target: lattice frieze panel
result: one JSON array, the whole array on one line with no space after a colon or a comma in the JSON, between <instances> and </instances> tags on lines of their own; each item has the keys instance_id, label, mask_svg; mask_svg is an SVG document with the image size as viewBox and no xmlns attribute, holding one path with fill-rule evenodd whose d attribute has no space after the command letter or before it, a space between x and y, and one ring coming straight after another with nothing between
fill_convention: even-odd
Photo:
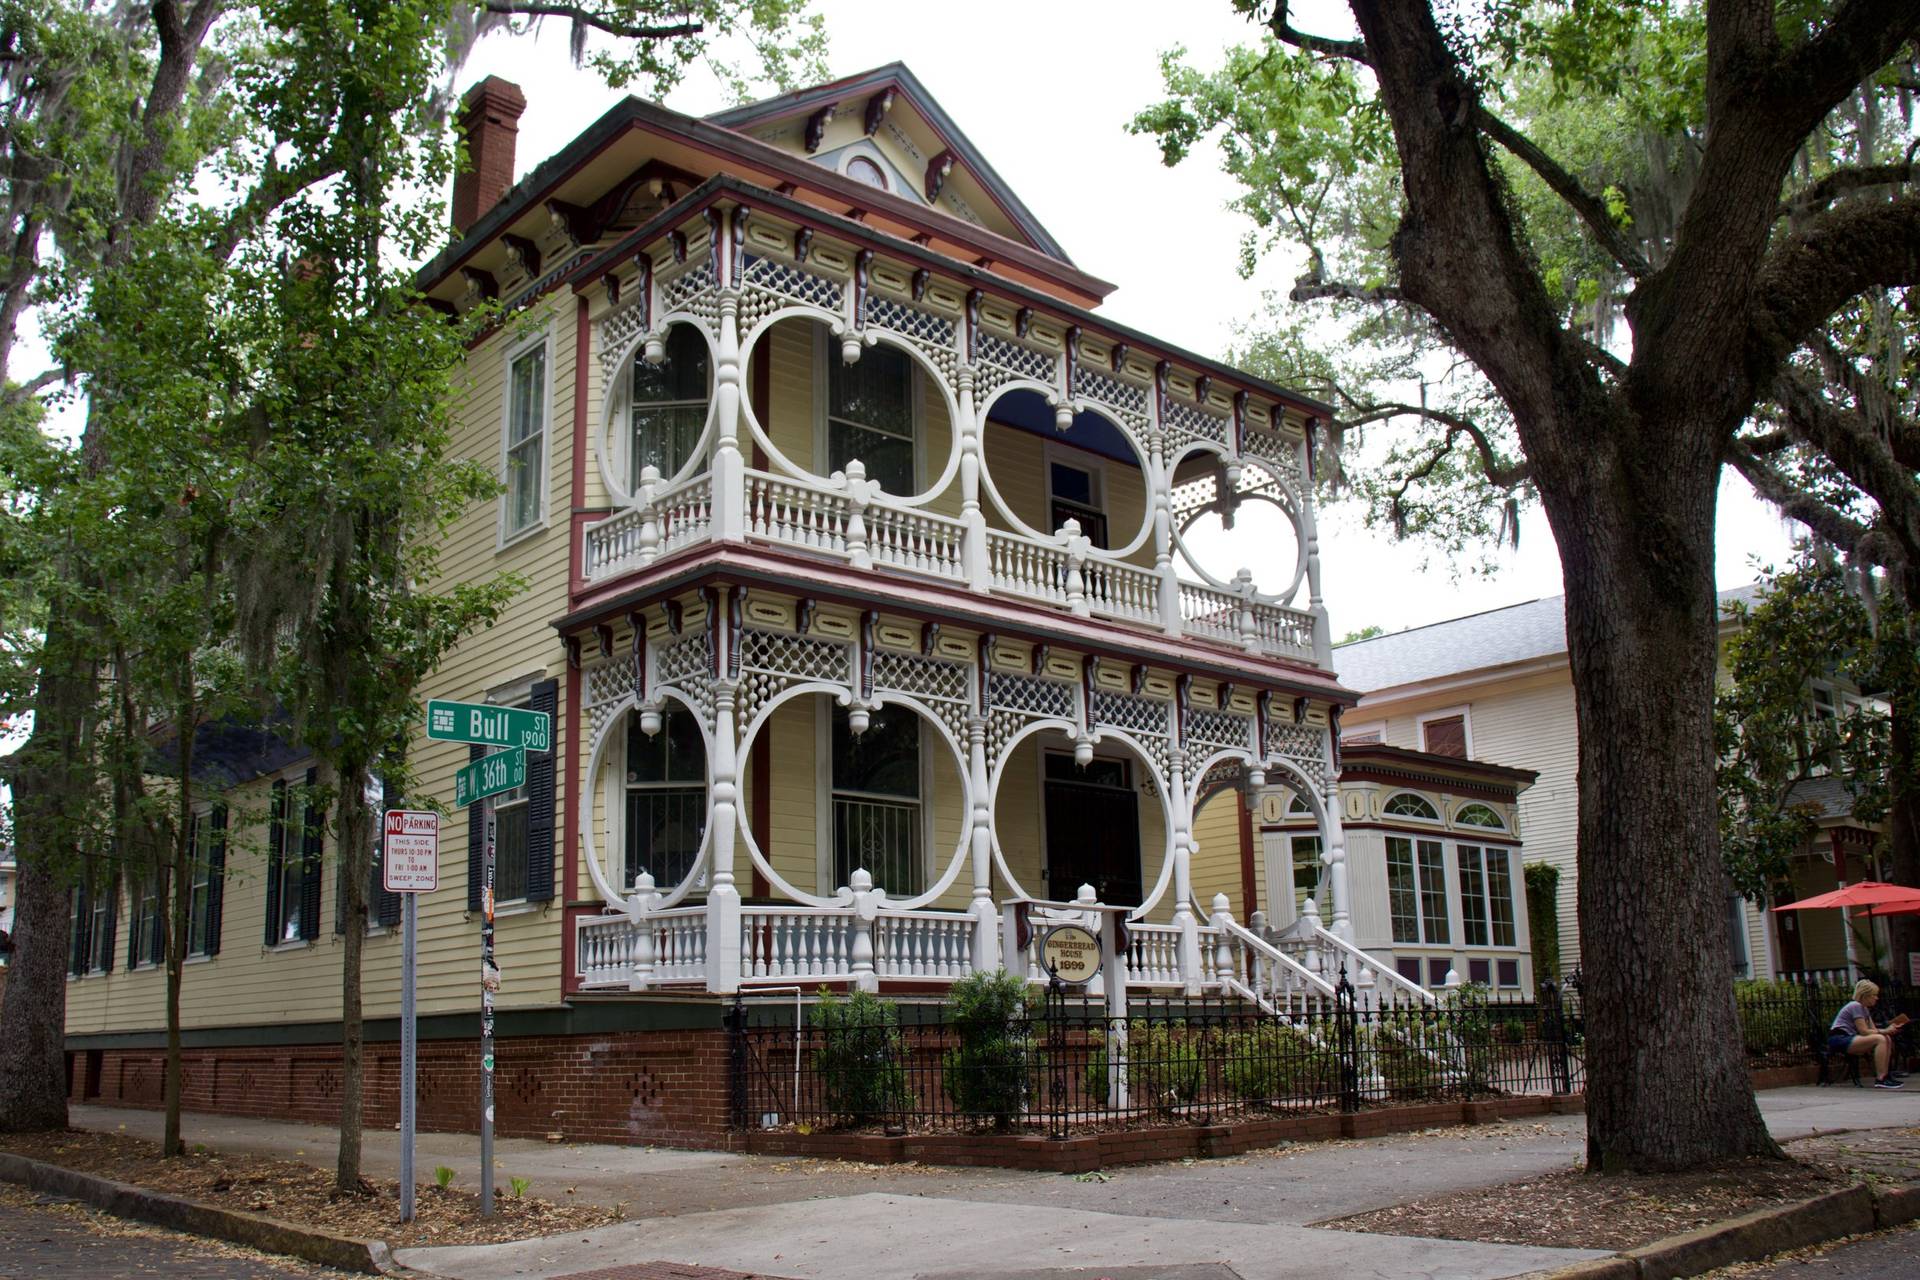
<instances>
[{"instance_id":1,"label":"lattice frieze panel","mask_svg":"<svg viewBox=\"0 0 1920 1280\"><path fill-rule=\"evenodd\" d=\"M744 274L740 326L743 333L766 316L792 304L804 304L839 314L843 307L844 287L839 282L800 267L761 256L750 261Z\"/></svg>"},{"instance_id":2,"label":"lattice frieze panel","mask_svg":"<svg viewBox=\"0 0 1920 1280\"><path fill-rule=\"evenodd\" d=\"M960 663L880 648L874 655L874 680L876 691L896 691L914 696L927 704L961 744L966 742L970 705L967 667Z\"/></svg>"},{"instance_id":3,"label":"lattice frieze panel","mask_svg":"<svg viewBox=\"0 0 1920 1280\"><path fill-rule=\"evenodd\" d=\"M719 314L717 281L710 262L702 262L699 266L684 272L660 285L660 305L663 315L682 311L689 312L716 326Z\"/></svg>"},{"instance_id":4,"label":"lattice frieze panel","mask_svg":"<svg viewBox=\"0 0 1920 1280\"><path fill-rule=\"evenodd\" d=\"M1186 734L1188 745L1196 749L1237 749L1251 752L1256 748L1253 739L1253 716L1228 711L1195 709L1188 714L1186 721Z\"/></svg>"},{"instance_id":5,"label":"lattice frieze panel","mask_svg":"<svg viewBox=\"0 0 1920 1280\"><path fill-rule=\"evenodd\" d=\"M604 662L585 670L584 693L585 710L589 731L589 742L597 741L603 727L619 708L622 702L633 690L632 667L630 662Z\"/></svg>"},{"instance_id":6,"label":"lattice frieze panel","mask_svg":"<svg viewBox=\"0 0 1920 1280\"><path fill-rule=\"evenodd\" d=\"M1054 356L982 332L975 343L976 371L976 398L978 403L984 403L998 387L1013 379L1027 379L1050 385L1057 381Z\"/></svg>"},{"instance_id":7,"label":"lattice frieze panel","mask_svg":"<svg viewBox=\"0 0 1920 1280\"><path fill-rule=\"evenodd\" d=\"M655 672L660 683L674 685L700 712L704 722L711 727L714 715L711 641L705 630L680 637L661 646L656 657Z\"/></svg>"},{"instance_id":8,"label":"lattice frieze panel","mask_svg":"<svg viewBox=\"0 0 1920 1280\"><path fill-rule=\"evenodd\" d=\"M1240 789L1245 768L1239 761L1222 761L1210 767L1201 780L1201 784L1196 794L1201 797L1206 797L1209 793L1225 788Z\"/></svg>"},{"instance_id":9,"label":"lattice frieze panel","mask_svg":"<svg viewBox=\"0 0 1920 1280\"><path fill-rule=\"evenodd\" d=\"M908 340L934 363L951 386L957 365L955 345L956 328L952 321L936 314L883 296L869 296L866 313L867 325L888 330Z\"/></svg>"},{"instance_id":10,"label":"lattice frieze panel","mask_svg":"<svg viewBox=\"0 0 1920 1280\"><path fill-rule=\"evenodd\" d=\"M623 353L642 331L645 312L636 286L631 296L601 321L601 342L599 355L604 378L610 383L615 375Z\"/></svg>"},{"instance_id":11,"label":"lattice frieze panel","mask_svg":"<svg viewBox=\"0 0 1920 1280\"><path fill-rule=\"evenodd\" d=\"M1292 442L1266 432L1249 431L1244 434L1241 451L1245 456L1258 459L1274 467L1297 491L1303 480L1298 449Z\"/></svg>"},{"instance_id":12,"label":"lattice frieze panel","mask_svg":"<svg viewBox=\"0 0 1920 1280\"><path fill-rule=\"evenodd\" d=\"M740 724L749 724L761 707L795 684L817 680L851 688L852 672L852 649L849 643L810 636L801 636L750 628L743 631L741 657L742 679L737 705Z\"/></svg>"},{"instance_id":13,"label":"lattice frieze panel","mask_svg":"<svg viewBox=\"0 0 1920 1280\"><path fill-rule=\"evenodd\" d=\"M1139 740L1165 776L1170 776L1171 704L1135 695L1095 689L1089 716L1094 731L1106 728L1124 730Z\"/></svg>"},{"instance_id":14,"label":"lattice frieze panel","mask_svg":"<svg viewBox=\"0 0 1920 1280\"><path fill-rule=\"evenodd\" d=\"M988 731L987 750L992 767L997 768L1007 743L1033 719L1053 719L1074 720L1076 711L1074 689L1071 684L1036 676L994 671L987 673Z\"/></svg>"},{"instance_id":15,"label":"lattice frieze panel","mask_svg":"<svg viewBox=\"0 0 1920 1280\"><path fill-rule=\"evenodd\" d=\"M1285 723L1269 716L1267 728L1266 743L1269 753L1293 760L1304 768L1310 778L1321 778L1325 771L1324 735L1326 730L1296 723Z\"/></svg>"},{"instance_id":16,"label":"lattice frieze panel","mask_svg":"<svg viewBox=\"0 0 1920 1280\"><path fill-rule=\"evenodd\" d=\"M1197 440L1229 445L1229 422L1184 402L1168 397L1162 404L1161 427L1179 441Z\"/></svg>"},{"instance_id":17,"label":"lattice frieze panel","mask_svg":"<svg viewBox=\"0 0 1920 1280\"><path fill-rule=\"evenodd\" d=\"M1150 424L1146 390L1100 371L1083 369L1076 376L1076 393L1083 398L1101 404L1127 425L1141 432L1148 431Z\"/></svg>"}]
</instances>

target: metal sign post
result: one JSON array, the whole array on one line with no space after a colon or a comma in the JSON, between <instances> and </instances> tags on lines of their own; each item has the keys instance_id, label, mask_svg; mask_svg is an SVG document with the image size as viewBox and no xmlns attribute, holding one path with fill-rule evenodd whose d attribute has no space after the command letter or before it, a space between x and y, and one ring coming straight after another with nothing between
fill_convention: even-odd
<instances>
[{"instance_id":1,"label":"metal sign post","mask_svg":"<svg viewBox=\"0 0 1920 1280\"><path fill-rule=\"evenodd\" d=\"M384 889L402 895L403 926L402 949L400 1110L401 1114L400 1219L403 1224L415 1220L415 1177L417 1044L416 1021L417 957L417 895L437 889L439 814L429 811L387 810L383 816L382 875Z\"/></svg>"},{"instance_id":2,"label":"metal sign post","mask_svg":"<svg viewBox=\"0 0 1920 1280\"><path fill-rule=\"evenodd\" d=\"M496 819L493 802L488 801L486 810L482 890L481 1094L480 1136L481 1142L481 1214L490 1218L494 1210L493 1127L494 1117L494 994L499 985L499 973L494 956L494 905L496 858Z\"/></svg>"}]
</instances>

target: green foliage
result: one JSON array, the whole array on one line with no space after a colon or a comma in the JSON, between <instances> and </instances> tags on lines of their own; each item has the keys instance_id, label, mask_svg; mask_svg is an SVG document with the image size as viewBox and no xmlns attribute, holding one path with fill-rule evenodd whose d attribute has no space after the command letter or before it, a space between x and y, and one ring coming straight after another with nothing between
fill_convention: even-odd
<instances>
[{"instance_id":1,"label":"green foliage","mask_svg":"<svg viewBox=\"0 0 1920 1280\"><path fill-rule=\"evenodd\" d=\"M510 1176L509 1181L512 1196L517 1199L524 1197L530 1186L530 1179L522 1176Z\"/></svg>"},{"instance_id":2,"label":"green foliage","mask_svg":"<svg viewBox=\"0 0 1920 1280\"><path fill-rule=\"evenodd\" d=\"M1470 1096L1484 1095L1490 1088L1495 1059L1496 1020L1488 1004L1488 987L1478 983L1466 983L1447 995L1444 1005L1447 1013L1439 1043L1430 1046L1442 1052L1455 1082Z\"/></svg>"},{"instance_id":3,"label":"green foliage","mask_svg":"<svg viewBox=\"0 0 1920 1280\"><path fill-rule=\"evenodd\" d=\"M1274 1102L1295 1098L1318 1098L1338 1091L1340 1078L1338 1056L1326 1039L1318 1044L1308 1030L1265 1020L1251 1027L1227 1032L1220 1038L1219 1049L1222 1059L1222 1082L1233 1096L1249 1102Z\"/></svg>"},{"instance_id":4,"label":"green foliage","mask_svg":"<svg viewBox=\"0 0 1920 1280\"><path fill-rule=\"evenodd\" d=\"M1762 573L1760 603L1751 607L1737 601L1730 612L1741 626L1726 642L1724 660L1730 678L1717 693L1714 720L1723 854L1737 890L1756 900L1791 892L1786 880L1791 859L1806 849L1826 811L1806 785L1824 773L1838 780L1850 817L1865 825L1878 824L1888 813L1896 787L1907 785L1909 773L1891 758L1888 714L1872 702L1842 700L1840 691L1861 689L1910 714L1920 709L1920 661L1916 659L1904 608L1892 591L1811 556L1804 556L1787 571ZM1816 714L1811 686L1816 679L1837 685L1833 717Z\"/></svg>"},{"instance_id":5,"label":"green foliage","mask_svg":"<svg viewBox=\"0 0 1920 1280\"><path fill-rule=\"evenodd\" d=\"M1384 634L1384 628L1376 624L1369 625L1349 632L1342 637L1336 644L1341 645L1377 637Z\"/></svg>"},{"instance_id":6,"label":"green foliage","mask_svg":"<svg viewBox=\"0 0 1920 1280\"><path fill-rule=\"evenodd\" d=\"M958 1113L992 1120L1003 1128L1021 1113L1034 1049L1032 1014L1037 999L1022 976L1003 970L972 973L952 986L946 1006L946 1020L952 1028L957 1042L943 1058L943 1085Z\"/></svg>"},{"instance_id":7,"label":"green foliage","mask_svg":"<svg viewBox=\"0 0 1920 1280\"><path fill-rule=\"evenodd\" d=\"M1560 872L1559 867L1543 862L1533 862L1524 864L1523 873L1533 969L1536 982L1560 977L1561 956L1559 932L1558 891Z\"/></svg>"},{"instance_id":8,"label":"green foliage","mask_svg":"<svg viewBox=\"0 0 1920 1280\"><path fill-rule=\"evenodd\" d=\"M827 1110L859 1124L891 1120L912 1104L912 1094L906 1076L896 1007L871 993L857 990L842 999L822 987L811 1017L819 1042L812 1055L812 1068L821 1085Z\"/></svg>"},{"instance_id":9,"label":"green foliage","mask_svg":"<svg viewBox=\"0 0 1920 1280\"><path fill-rule=\"evenodd\" d=\"M433 1172L437 1188L442 1191L447 1190L455 1178L456 1174L453 1168L443 1165L438 1165Z\"/></svg>"},{"instance_id":10,"label":"green foliage","mask_svg":"<svg viewBox=\"0 0 1920 1280\"><path fill-rule=\"evenodd\" d=\"M1129 1098L1134 1107L1150 1107L1169 1114L1195 1099L1204 1081L1210 1032L1181 1022L1134 1020L1128 1026L1125 1053ZM1105 1099L1109 1088L1109 1056L1105 1043L1092 1050L1083 1077L1083 1088L1090 1098Z\"/></svg>"}]
</instances>

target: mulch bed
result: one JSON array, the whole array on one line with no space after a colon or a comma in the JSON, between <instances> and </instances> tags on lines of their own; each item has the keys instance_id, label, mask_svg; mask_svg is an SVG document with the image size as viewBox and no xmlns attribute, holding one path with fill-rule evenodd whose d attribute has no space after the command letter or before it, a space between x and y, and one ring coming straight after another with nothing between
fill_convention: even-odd
<instances>
[{"instance_id":1,"label":"mulch bed","mask_svg":"<svg viewBox=\"0 0 1920 1280\"><path fill-rule=\"evenodd\" d=\"M1747 1160L1697 1172L1593 1177L1578 1168L1470 1192L1422 1200L1316 1224L1341 1230L1491 1243L1536 1245L1620 1251L1761 1209L1801 1201L1863 1181L1897 1181L1897 1172L1920 1157L1920 1128L1873 1133L1811 1138L1789 1144L1785 1161Z\"/></svg>"},{"instance_id":2,"label":"mulch bed","mask_svg":"<svg viewBox=\"0 0 1920 1280\"><path fill-rule=\"evenodd\" d=\"M183 1158L162 1159L158 1144L121 1134L71 1130L39 1134L10 1134L0 1138L0 1148L39 1161L234 1210L256 1213L342 1236L383 1240L395 1246L491 1243L597 1228L622 1219L618 1213L601 1206L552 1201L532 1195L512 1197L505 1174L500 1176L494 1216L481 1217L477 1189L443 1191L430 1182L416 1193L416 1221L404 1227L398 1221L398 1181L389 1179L366 1179L367 1194L335 1196L332 1173L299 1161L213 1151L194 1143Z\"/></svg>"}]
</instances>

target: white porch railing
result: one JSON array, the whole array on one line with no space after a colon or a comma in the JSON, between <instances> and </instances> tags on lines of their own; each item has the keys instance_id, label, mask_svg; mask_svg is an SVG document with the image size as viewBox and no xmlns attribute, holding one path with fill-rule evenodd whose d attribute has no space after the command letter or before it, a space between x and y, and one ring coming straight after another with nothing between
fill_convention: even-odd
<instances>
[{"instance_id":1,"label":"white porch railing","mask_svg":"<svg viewBox=\"0 0 1920 1280\"><path fill-rule=\"evenodd\" d=\"M1131 923L1127 926L1129 982L1145 986L1176 986L1185 985L1180 969L1180 931L1176 926Z\"/></svg>"},{"instance_id":2,"label":"white porch railing","mask_svg":"<svg viewBox=\"0 0 1920 1280\"><path fill-rule=\"evenodd\" d=\"M706 983L708 977L706 912L703 907L686 907L646 913L638 924L621 915L581 918L576 921L575 940L576 968L582 987L588 989L640 989L661 984Z\"/></svg>"},{"instance_id":3,"label":"white porch railing","mask_svg":"<svg viewBox=\"0 0 1920 1280\"><path fill-rule=\"evenodd\" d=\"M1333 985L1272 945L1266 939L1222 914L1217 914L1212 952L1202 954L1210 966L1213 982L1226 991L1253 1002L1267 1012L1293 1017L1332 1011L1337 996Z\"/></svg>"},{"instance_id":4,"label":"white porch railing","mask_svg":"<svg viewBox=\"0 0 1920 1280\"><path fill-rule=\"evenodd\" d=\"M627 987L634 965L633 944L640 930L624 916L582 917L576 920L575 939L576 969L582 988Z\"/></svg>"},{"instance_id":5,"label":"white porch railing","mask_svg":"<svg viewBox=\"0 0 1920 1280\"><path fill-rule=\"evenodd\" d=\"M1270 930L1260 931L1265 939L1329 983L1336 982L1343 971L1356 986L1356 998L1363 1008L1424 1007L1439 1004L1438 997L1418 984L1410 981L1389 965L1322 926L1313 899L1307 899L1299 919L1279 935Z\"/></svg>"},{"instance_id":6,"label":"white porch railing","mask_svg":"<svg viewBox=\"0 0 1920 1280\"><path fill-rule=\"evenodd\" d=\"M1188 634L1269 656L1315 660L1314 614L1260 599L1249 580L1230 589L1184 581L1163 583L1162 572L1108 556L1068 530L1046 537L982 528L983 546L971 546L969 525L957 518L900 504L868 486L854 466L852 480L804 482L748 467L736 503L740 533L750 542L794 548L846 561L860 568L878 566L1027 600L1082 616L1097 616L1172 634ZM698 474L668 489L649 471L632 506L586 528L582 563L589 583L640 571L655 558L716 537L716 495L710 474ZM1178 597L1178 618L1167 618L1165 601Z\"/></svg>"}]
</instances>

